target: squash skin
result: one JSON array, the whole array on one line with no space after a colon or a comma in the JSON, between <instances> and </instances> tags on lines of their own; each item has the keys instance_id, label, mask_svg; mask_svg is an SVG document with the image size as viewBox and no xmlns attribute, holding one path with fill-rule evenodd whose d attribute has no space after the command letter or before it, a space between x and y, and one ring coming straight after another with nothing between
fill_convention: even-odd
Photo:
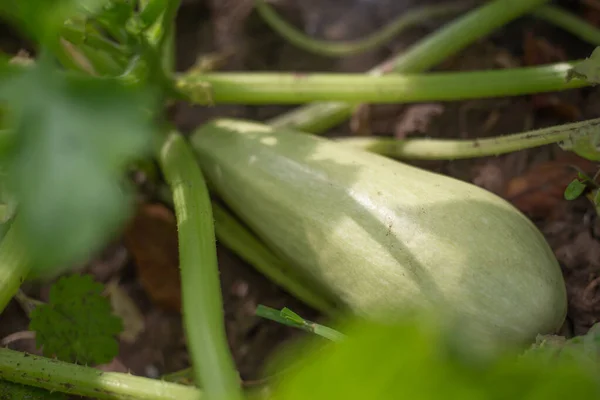
<instances>
[{"instance_id":1,"label":"squash skin","mask_svg":"<svg viewBox=\"0 0 600 400\"><path fill-rule=\"evenodd\" d=\"M567 307L566 289L559 264L543 236L531 221L504 199L474 185L312 135L280 129L276 131L266 125L243 120L219 119L198 128L190 138L201 168L212 188L263 241L280 256L318 283L345 307L360 316L388 320L407 311L424 308L459 318L477 340L491 344L526 345L534 341L537 335L554 333L564 323Z\"/></svg>"}]
</instances>

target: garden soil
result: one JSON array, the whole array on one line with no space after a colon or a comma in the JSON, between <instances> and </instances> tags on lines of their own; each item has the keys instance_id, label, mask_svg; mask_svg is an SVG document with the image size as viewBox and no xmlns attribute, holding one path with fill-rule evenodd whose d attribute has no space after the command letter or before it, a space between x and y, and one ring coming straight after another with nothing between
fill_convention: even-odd
<instances>
[{"instance_id":1,"label":"garden soil","mask_svg":"<svg viewBox=\"0 0 600 400\"><path fill-rule=\"evenodd\" d=\"M116 310L125 320L127 329L121 340L121 353L112 363L100 368L154 377L187 367L189 363L181 321L176 229L173 212L160 202L142 176L135 176L146 194L140 200L138 212L124 232L100 254L80 268L106 283ZM560 333L569 336L583 334L600 319L600 221L592 205L585 199L569 202L563 199L564 188L575 176L573 165L593 174L597 171L597 165L560 150L557 146L546 146L502 156L447 162L421 162L416 165L474 183L506 198L532 219L543 233L558 257L567 283L569 301L568 318ZM247 0L184 0L178 17L177 32L177 69L182 71L192 66L201 54L227 54L219 70L259 71L264 70L304 72L362 72L407 48L440 25L431 22L401 34L379 49L345 58L327 58L310 54L289 44L263 23ZM475 138L506 134L579 120L600 117L600 91L595 87L555 93L494 99L405 105L363 106L350 121L334 128L326 135L424 136L442 138ZM254 316L256 305L261 304L276 308L288 307L309 319L319 320L319 315L270 282L226 248L219 245L218 252L229 342L244 385L257 385L266 359L280 346L304 333ZM457 71L506 68L584 58L590 54L594 47L547 23L531 18L521 18L437 66L436 70ZM410 8L425 3L417 0L279 0L274 4L283 17L314 37L332 40L358 39L376 30ZM184 134L217 115L263 120L293 108L288 106L227 106L199 107L177 104L169 110L172 119ZM39 354L27 329L28 319L20 304L14 300L0 317L0 337L12 348ZM600 27L600 1L573 1L557 2ZM47 299L49 284L27 284L24 290L32 298ZM21 45L5 33L0 39L0 46L17 51Z\"/></svg>"}]
</instances>

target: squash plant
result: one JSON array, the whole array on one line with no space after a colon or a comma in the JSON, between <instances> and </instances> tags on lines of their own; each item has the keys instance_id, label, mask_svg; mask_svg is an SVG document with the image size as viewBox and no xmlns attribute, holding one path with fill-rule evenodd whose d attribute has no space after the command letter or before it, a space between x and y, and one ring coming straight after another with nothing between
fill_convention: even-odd
<instances>
[{"instance_id":1,"label":"squash plant","mask_svg":"<svg viewBox=\"0 0 600 400\"><path fill-rule=\"evenodd\" d=\"M0 348L0 398L60 398L62 393L105 399L151 399L343 397L394 398L401 392L421 398L438 398L440 394L463 398L562 398L566 392L598 396L596 331L568 352L542 345L535 354L561 355L555 363L527 353L526 361L516 356L541 335L553 334L565 316L565 293L557 263L540 233L528 220L505 202L476 187L392 161L389 157L449 159L497 154L555 142L591 159L597 156L596 120L504 137L487 142L390 141L376 138L331 140L308 135L322 133L349 116L359 103L387 103L505 96L582 87L594 80L594 64L577 62L501 71L419 74L514 19L531 12L600 45L597 30L541 0L495 0L473 7L370 74L320 74L299 78L291 74L213 73L198 66L180 74L173 67L173 27L180 2L173 0L32 0L0 2L0 16L36 45L33 56L4 54L0 62L0 165L2 169L3 235L0 245L0 311L16 295L23 280L52 278L68 272L67 266L85 259L119 232L131 212L133 188L124 176L127 169L151 158L158 163L176 214L178 227L184 322L192 363L192 386L116 373L104 373L91 367L116 355L115 336L121 326L110 313L99 285L85 277L62 278L54 285L49 304L34 304L30 316L45 358ZM215 243L218 239L291 294L325 313L344 334L340 343L326 344L309 336L308 347L283 353L272 365L286 371L267 393L243 390L225 339ZM267 122L215 120L199 128L188 141L164 117L163 108L176 99L198 104L231 103L238 104L313 103ZM409 26L430 12L406 15L395 26ZM235 215L211 201L210 191L223 197ZM90 318L99 326L97 334L82 335L80 328L90 326ZM482 235L474 235L471 230L483 222L494 228ZM257 2L261 14L274 26L264 2ZM311 325L287 312L285 320Z\"/></svg>"}]
</instances>

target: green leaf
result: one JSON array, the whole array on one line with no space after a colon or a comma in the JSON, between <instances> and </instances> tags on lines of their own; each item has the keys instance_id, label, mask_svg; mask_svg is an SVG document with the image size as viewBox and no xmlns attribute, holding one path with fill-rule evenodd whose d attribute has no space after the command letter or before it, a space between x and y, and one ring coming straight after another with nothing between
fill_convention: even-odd
<instances>
[{"instance_id":1,"label":"green leaf","mask_svg":"<svg viewBox=\"0 0 600 400\"><path fill-rule=\"evenodd\" d=\"M589 58L577 64L568 71L567 76L567 82L574 78L577 78L586 80L590 83L595 84L600 83L600 47L596 47Z\"/></svg>"},{"instance_id":2,"label":"green leaf","mask_svg":"<svg viewBox=\"0 0 600 400\"><path fill-rule=\"evenodd\" d=\"M296 324L301 325L305 324L305 320L300 316L296 313L294 312L290 309L286 307L281 310L280 313L282 317Z\"/></svg>"},{"instance_id":3,"label":"green leaf","mask_svg":"<svg viewBox=\"0 0 600 400\"><path fill-rule=\"evenodd\" d=\"M559 143L559 146L564 150L573 152L583 158L593 161L600 161L600 129L595 126L585 131L579 132L569 139Z\"/></svg>"},{"instance_id":4,"label":"green leaf","mask_svg":"<svg viewBox=\"0 0 600 400\"><path fill-rule=\"evenodd\" d=\"M564 198L567 200L574 200L580 197L581 195L585 190L587 186L586 184L577 179L572 180L565 190L564 194Z\"/></svg>"},{"instance_id":5,"label":"green leaf","mask_svg":"<svg viewBox=\"0 0 600 400\"><path fill-rule=\"evenodd\" d=\"M63 361L85 364L102 364L110 362L118 353L118 342L116 338L123 329L122 321L112 313L110 300L102 296L103 285L94 281L90 275L72 275L60 279L52 286L48 303L36 307L31 314L30 329L36 332L36 343L38 347L43 346L43 354L48 357L54 356Z\"/></svg>"},{"instance_id":6,"label":"green leaf","mask_svg":"<svg viewBox=\"0 0 600 400\"><path fill-rule=\"evenodd\" d=\"M317 345L313 340L284 353L267 372L278 371L280 378L274 383L272 400L329 399L372 399L377 400L402 398L425 400L453 399L470 400L490 399L537 400L562 400L566 398L591 399L600 397L600 385L595 370L588 370L586 365L574 360L560 359L549 363L534 357L518 359L512 350L503 354L475 353L460 329L451 329L432 318L419 318L386 323L355 321L342 330L348 335L343 341Z\"/></svg>"},{"instance_id":7,"label":"green leaf","mask_svg":"<svg viewBox=\"0 0 600 400\"><path fill-rule=\"evenodd\" d=\"M80 13L93 13L99 11L109 0L3 0L0 3L0 14L3 14L9 18L28 35L35 40L45 45L56 43L58 39L60 30L64 22L68 19Z\"/></svg>"},{"instance_id":8,"label":"green leaf","mask_svg":"<svg viewBox=\"0 0 600 400\"><path fill-rule=\"evenodd\" d=\"M168 4L168 0L150 0L139 14L139 17L142 24L143 29L147 29L157 21L161 16L164 12Z\"/></svg>"},{"instance_id":9,"label":"green leaf","mask_svg":"<svg viewBox=\"0 0 600 400\"><path fill-rule=\"evenodd\" d=\"M28 255L35 273L49 273L73 263L80 262L103 246L128 218L131 207L130 187L123 180L124 170L129 162L150 153L154 131L149 117L154 106L152 93L125 86L116 80L100 79L63 74L55 71L46 63L40 62L0 89L0 99L10 104L13 139L10 154L0 159L0 164L6 165L12 190L18 201L22 224L21 237L29 250Z\"/></svg>"},{"instance_id":10,"label":"green leaf","mask_svg":"<svg viewBox=\"0 0 600 400\"><path fill-rule=\"evenodd\" d=\"M50 392L46 390L38 388L0 380L0 400L66 400L66 396L64 394L56 392Z\"/></svg>"},{"instance_id":11,"label":"green leaf","mask_svg":"<svg viewBox=\"0 0 600 400\"><path fill-rule=\"evenodd\" d=\"M124 1L120 1L109 1L100 13L94 16L94 22L98 23L98 24L117 40L125 44L128 44L132 38L128 30L129 24L134 13L133 2Z\"/></svg>"}]
</instances>

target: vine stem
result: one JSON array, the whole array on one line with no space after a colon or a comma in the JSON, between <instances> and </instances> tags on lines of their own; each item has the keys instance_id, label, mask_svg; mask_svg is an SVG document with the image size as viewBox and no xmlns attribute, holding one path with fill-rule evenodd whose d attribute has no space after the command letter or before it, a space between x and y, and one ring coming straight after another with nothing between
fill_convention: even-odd
<instances>
[{"instance_id":1,"label":"vine stem","mask_svg":"<svg viewBox=\"0 0 600 400\"><path fill-rule=\"evenodd\" d=\"M306 304L323 313L330 316L338 315L340 311L334 302L323 294L317 292L307 284L303 283L302 278L296 275L293 268L278 257L243 224L216 201L212 201L212 208L216 236L219 241L262 274L297 298ZM161 186L159 192L160 200L173 207L172 194L167 186Z\"/></svg>"},{"instance_id":2,"label":"vine stem","mask_svg":"<svg viewBox=\"0 0 600 400\"><path fill-rule=\"evenodd\" d=\"M411 73L422 72L432 67L452 55L457 53L475 41L487 35L496 29L544 4L548 0L493 0L447 24L413 46L400 56L368 72L373 75L379 75L391 72L400 73ZM322 133L347 119L359 104L355 103L317 102L297 109L267 121L273 127L285 127L313 133Z\"/></svg>"},{"instance_id":3,"label":"vine stem","mask_svg":"<svg viewBox=\"0 0 600 400\"><path fill-rule=\"evenodd\" d=\"M363 39L352 41L329 41L316 39L303 33L285 20L264 0L257 0L255 6L258 13L271 28L288 41L300 48L310 52L325 56L334 57L346 56L359 53L380 47L404 30L432 19L456 14L469 8L472 4L465 2L421 7L409 9L394 21ZM580 38L593 44L600 45L600 31L593 25L573 14L556 6L546 5L533 10L533 16L551 23L562 28Z\"/></svg>"},{"instance_id":4,"label":"vine stem","mask_svg":"<svg viewBox=\"0 0 600 400\"><path fill-rule=\"evenodd\" d=\"M0 379L8 381L73 395L86 396L101 400L131 400L135 399L154 400L199 400L206 397L196 388L158 380L113 372L103 372L96 369L29 354L0 347Z\"/></svg>"},{"instance_id":5,"label":"vine stem","mask_svg":"<svg viewBox=\"0 0 600 400\"><path fill-rule=\"evenodd\" d=\"M179 133L172 131L159 146L159 160L161 168L172 193L178 229L179 255L185 328L195 376L195 381L199 383L208 397L217 399L240 400L244 398L241 388L239 378L228 346L224 324L224 316L217 258L213 216L208 189L203 175L187 142Z\"/></svg>"},{"instance_id":6,"label":"vine stem","mask_svg":"<svg viewBox=\"0 0 600 400\"><path fill-rule=\"evenodd\" d=\"M600 118L561 125L492 138L468 140L422 139L414 139L400 140L388 138L364 137L351 137L334 139L341 143L393 158L421 160L450 160L499 155L530 148L566 141L572 141L588 133L592 129L600 127Z\"/></svg>"},{"instance_id":7,"label":"vine stem","mask_svg":"<svg viewBox=\"0 0 600 400\"><path fill-rule=\"evenodd\" d=\"M555 6L548 5L546 6L540 7L533 12L533 16L555 25L569 32L587 42L596 45L600 45L600 30L590 23L574 14Z\"/></svg>"},{"instance_id":8,"label":"vine stem","mask_svg":"<svg viewBox=\"0 0 600 400\"><path fill-rule=\"evenodd\" d=\"M333 74L315 73L299 75L287 73L213 73L203 74L191 73L181 76L177 82L178 89L188 98L197 104L297 104L315 101L340 101L358 103L362 102L374 104L383 103L407 103L429 101L446 101L521 95L544 92L564 90L589 86L586 80L566 80L567 73L576 61L541 66L496 70L461 72L441 72L425 74L416 74L376 76L361 74Z\"/></svg>"},{"instance_id":9,"label":"vine stem","mask_svg":"<svg viewBox=\"0 0 600 400\"><path fill-rule=\"evenodd\" d=\"M315 39L304 34L292 25L280 17L278 13L264 0L256 0L255 7L258 13L271 28L288 41L300 48L320 55L332 57L346 56L363 52L383 45L402 31L435 18L456 14L466 9L473 4L464 2L430 6L424 6L406 11L398 18L381 29L363 39L352 41L338 41L334 42Z\"/></svg>"}]
</instances>

